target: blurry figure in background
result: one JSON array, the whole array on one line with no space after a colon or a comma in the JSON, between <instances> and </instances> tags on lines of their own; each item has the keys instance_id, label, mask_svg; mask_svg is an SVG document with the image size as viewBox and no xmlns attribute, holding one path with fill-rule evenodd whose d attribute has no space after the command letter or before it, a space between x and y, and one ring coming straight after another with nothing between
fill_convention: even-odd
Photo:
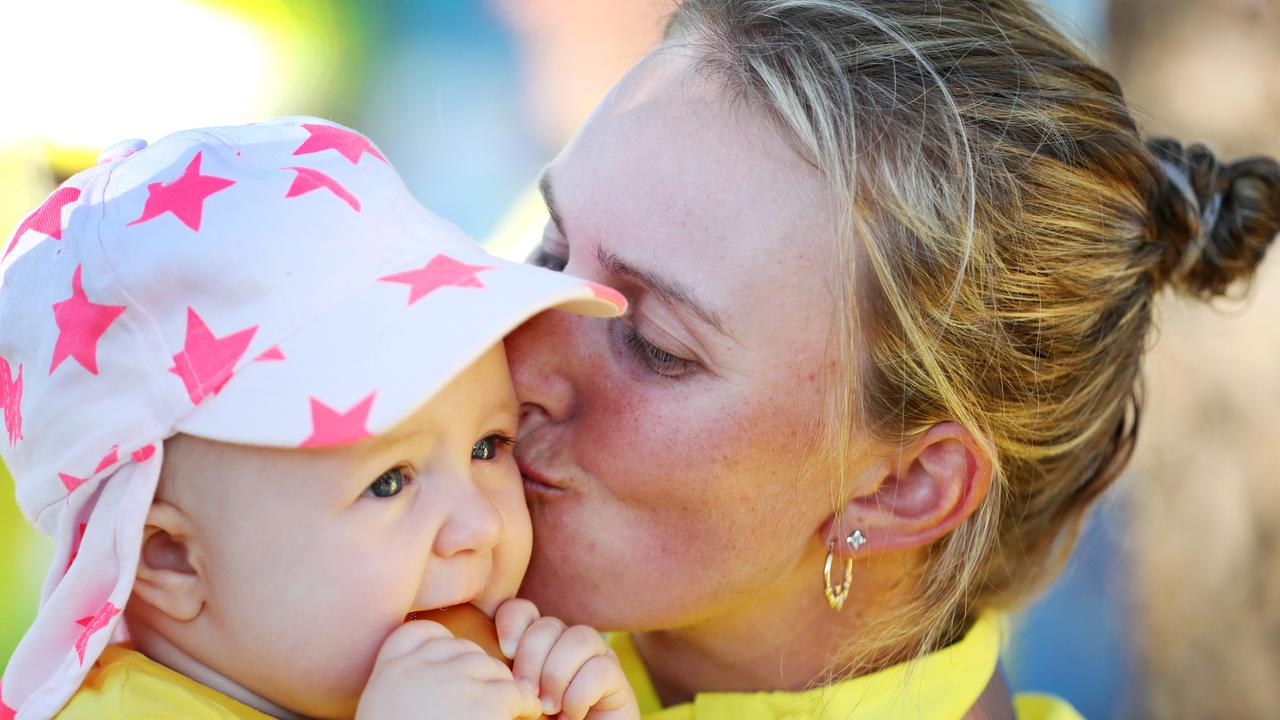
<instances>
[{"instance_id":1,"label":"blurry figure in background","mask_svg":"<svg viewBox=\"0 0 1280 720\"><path fill-rule=\"evenodd\" d=\"M661 39L663 23L674 5L670 0L611 0L605 4L597 0L488 0L518 41L520 66L524 75L527 106L541 136L555 152L569 139L616 81Z\"/></svg>"},{"instance_id":2,"label":"blurry figure in background","mask_svg":"<svg viewBox=\"0 0 1280 720\"><path fill-rule=\"evenodd\" d=\"M664 0L486 0L517 41L519 65L523 74L526 111L533 121L539 140L546 145L546 160L559 151L616 81L661 39L664 21L675 3ZM546 207L532 182L485 242L487 250L509 259L525 259L540 240L547 218Z\"/></svg>"},{"instance_id":3,"label":"blurry figure in background","mask_svg":"<svg viewBox=\"0 0 1280 720\"><path fill-rule=\"evenodd\" d=\"M1148 687L1143 716L1173 719L1275 717L1280 700L1280 478L1280 266L1264 264L1246 300L1209 307L1183 300L1163 307L1159 342L1149 358L1145 426L1130 484L1131 530L1135 636ZM1142 109L1151 131L1204 139L1222 158L1247 153L1280 154L1280 5L1273 0L1113 0L1110 22L1113 65L1134 106Z\"/></svg>"}]
</instances>

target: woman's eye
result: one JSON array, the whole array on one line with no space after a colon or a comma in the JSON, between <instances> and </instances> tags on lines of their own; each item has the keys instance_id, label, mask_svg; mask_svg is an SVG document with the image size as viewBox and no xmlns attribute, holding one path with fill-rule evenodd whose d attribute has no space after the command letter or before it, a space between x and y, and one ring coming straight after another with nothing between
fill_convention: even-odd
<instances>
[{"instance_id":1,"label":"woman's eye","mask_svg":"<svg viewBox=\"0 0 1280 720\"><path fill-rule=\"evenodd\" d=\"M364 496L382 498L388 498L399 494L412 480L412 473L407 467L399 466L383 473L363 492Z\"/></svg>"},{"instance_id":2,"label":"woman's eye","mask_svg":"<svg viewBox=\"0 0 1280 720\"><path fill-rule=\"evenodd\" d=\"M568 258L553 253L549 251L543 246L539 246L532 254L528 260L529 264L541 267L557 272L562 272L567 265Z\"/></svg>"},{"instance_id":3,"label":"woman's eye","mask_svg":"<svg viewBox=\"0 0 1280 720\"><path fill-rule=\"evenodd\" d=\"M681 377L695 368L695 362L675 355L660 348L653 344L640 334L634 324L627 324L623 331L623 340L633 353L648 369L657 374L673 378Z\"/></svg>"},{"instance_id":4,"label":"woman's eye","mask_svg":"<svg viewBox=\"0 0 1280 720\"><path fill-rule=\"evenodd\" d=\"M472 460L487 461L497 458L498 448L509 448L515 446L515 440L508 436L495 433L484 438L474 444L472 450Z\"/></svg>"}]
</instances>

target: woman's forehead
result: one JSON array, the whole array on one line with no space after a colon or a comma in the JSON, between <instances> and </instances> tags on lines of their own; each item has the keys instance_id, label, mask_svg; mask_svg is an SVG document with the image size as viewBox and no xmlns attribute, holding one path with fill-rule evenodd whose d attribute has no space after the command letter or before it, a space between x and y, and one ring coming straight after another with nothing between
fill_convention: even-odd
<instances>
[{"instance_id":1,"label":"woman's forehead","mask_svg":"<svg viewBox=\"0 0 1280 720\"><path fill-rule=\"evenodd\" d=\"M650 57L611 94L547 173L555 208L573 252L612 253L629 262L670 275L737 314L767 315L766 307L783 297L789 306L816 313L815 306L829 307L833 296L828 292L836 229L833 195L821 174L797 156L773 122L702 77L691 77L692 63L680 56Z\"/></svg>"},{"instance_id":2,"label":"woman's forehead","mask_svg":"<svg viewBox=\"0 0 1280 720\"><path fill-rule=\"evenodd\" d=\"M798 155L788 137L771 118L739 94L726 89L718 78L698 68L697 61L685 52L658 49L628 74L601 104L553 166L558 196L573 196L574 211L586 214L597 208L605 218L644 219L686 226L687 231L710 226L740 242L748 225L758 234L779 237L795 231L811 236L821 223L830 222L833 196L823 175ZM577 222L596 220L590 216Z\"/></svg>"}]
</instances>

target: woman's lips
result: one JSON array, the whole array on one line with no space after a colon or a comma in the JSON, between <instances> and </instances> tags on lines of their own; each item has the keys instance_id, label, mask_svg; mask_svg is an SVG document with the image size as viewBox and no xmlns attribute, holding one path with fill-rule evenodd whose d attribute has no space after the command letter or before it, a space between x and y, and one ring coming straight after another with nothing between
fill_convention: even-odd
<instances>
[{"instance_id":1,"label":"woman's lips","mask_svg":"<svg viewBox=\"0 0 1280 720\"><path fill-rule=\"evenodd\" d=\"M526 463L517 460L517 464L523 479L526 491L537 494L550 495L563 494L568 491L568 484L560 479L551 477L539 471Z\"/></svg>"}]
</instances>

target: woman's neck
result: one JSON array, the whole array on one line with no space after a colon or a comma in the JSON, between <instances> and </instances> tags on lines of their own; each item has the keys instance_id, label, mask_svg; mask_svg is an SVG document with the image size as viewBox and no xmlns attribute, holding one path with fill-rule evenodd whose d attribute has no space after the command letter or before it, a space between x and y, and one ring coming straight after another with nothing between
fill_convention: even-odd
<instances>
[{"instance_id":1,"label":"woman's neck","mask_svg":"<svg viewBox=\"0 0 1280 720\"><path fill-rule=\"evenodd\" d=\"M858 635L860 627L886 609L906 602L905 568L899 568L893 558L885 557L872 568L856 569L854 588L845 609L840 614L829 608L820 590L819 564L809 563L764 591L706 621L685 628L635 634L634 641L664 707L690 701L700 692L766 691L795 691L820 684L829 677L832 660L838 658L841 648ZM894 663L888 656L884 662L849 673L856 676Z\"/></svg>"}]
</instances>

